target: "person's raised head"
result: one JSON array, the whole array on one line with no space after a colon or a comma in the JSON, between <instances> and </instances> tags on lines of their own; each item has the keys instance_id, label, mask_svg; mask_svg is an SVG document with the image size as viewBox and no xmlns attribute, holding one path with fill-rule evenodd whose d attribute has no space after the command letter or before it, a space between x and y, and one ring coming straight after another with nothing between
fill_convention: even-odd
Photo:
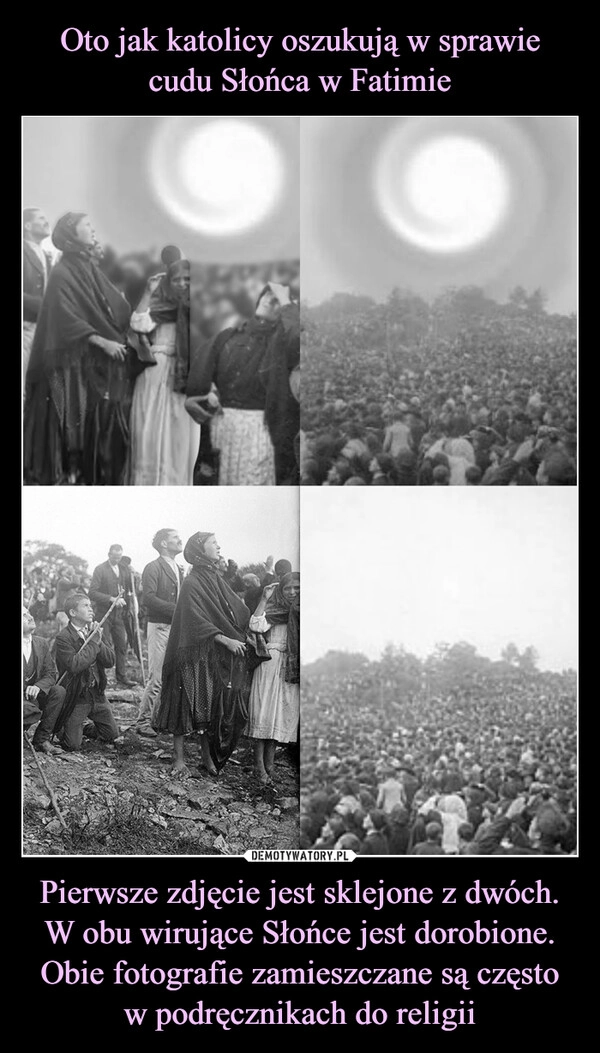
<instances>
[{"instance_id":1,"label":"person's raised head","mask_svg":"<svg viewBox=\"0 0 600 1053\"><path fill-rule=\"evenodd\" d=\"M184 550L184 559L194 567L198 564L207 559L216 565L219 561L220 557L220 547L215 534L211 532L201 532L199 531L187 540Z\"/></svg>"},{"instance_id":2,"label":"person's raised head","mask_svg":"<svg viewBox=\"0 0 600 1053\"><path fill-rule=\"evenodd\" d=\"M83 212L67 212L57 221L52 232L52 240L56 248L61 252L67 254L75 253L79 254L91 251L98 242L95 232L88 215Z\"/></svg>"},{"instance_id":3,"label":"person's raised head","mask_svg":"<svg viewBox=\"0 0 600 1053\"><path fill-rule=\"evenodd\" d=\"M181 552L183 547L181 539L177 531L171 528L161 528L154 536L152 540L152 546L160 555L172 558Z\"/></svg>"},{"instance_id":4,"label":"person's raised head","mask_svg":"<svg viewBox=\"0 0 600 1053\"><path fill-rule=\"evenodd\" d=\"M72 624L79 628L89 624L94 620L94 613L91 601L88 597L80 593L69 593L64 603L63 609Z\"/></svg>"},{"instance_id":5,"label":"person's raised head","mask_svg":"<svg viewBox=\"0 0 600 1053\"><path fill-rule=\"evenodd\" d=\"M42 241L49 237L51 232L49 223L44 213L38 208L25 208L23 211L23 234L26 240L29 240L38 244Z\"/></svg>"},{"instance_id":6,"label":"person's raised head","mask_svg":"<svg viewBox=\"0 0 600 1053\"><path fill-rule=\"evenodd\" d=\"M269 283L263 289L260 294L256 305L255 312L256 317L268 321L275 321L279 316L281 312L281 306L279 298Z\"/></svg>"}]
</instances>

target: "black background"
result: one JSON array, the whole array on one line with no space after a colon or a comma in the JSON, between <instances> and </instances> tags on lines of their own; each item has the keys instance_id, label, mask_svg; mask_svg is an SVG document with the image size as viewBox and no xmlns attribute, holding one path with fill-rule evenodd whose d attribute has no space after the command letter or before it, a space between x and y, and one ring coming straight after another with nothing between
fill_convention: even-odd
<instances>
[{"instance_id":1,"label":"black background","mask_svg":"<svg viewBox=\"0 0 600 1053\"><path fill-rule=\"evenodd\" d=\"M128 1027L121 1007L192 1006L201 998L208 1005L276 1006L279 997L303 1006L322 1006L334 999L346 1008L352 1034L368 1032L351 1024L352 1012L366 999L392 1013L394 1006L420 1006L427 997L449 1007L474 997L477 1025L443 1033L436 1027L371 1026L368 1030L399 1041L511 1044L517 1049L574 1034L585 1007L581 991L591 937L592 891L585 879L584 858L516 857L442 860L427 858L360 859L351 864L252 864L237 858L20 858L20 831L17 817L5 918L19 921L14 946L5 941L5 959L16 957L15 997L25 994L24 1040L53 1040L70 1049L90 1040L134 1040L136 1030L146 1043L154 1027L151 1012L142 1029ZM449 9L442 21L407 7L334 21L292 11L275 19L256 6L254 14L232 14L223 7L223 18L204 18L201 6L159 17L127 8L127 17L80 6L74 11L41 9L22 28L21 76L16 114L252 114L573 114L578 112L577 83L582 27L560 17L531 17L496 8L468 20ZM264 917L260 908L241 908L201 913L184 907L45 907L40 903L42 878L77 886L185 886L194 878L210 885L236 885L242 877L247 885L327 886L360 878L363 885L432 886L436 906L394 907L378 913L367 907L287 907L268 914L304 926L313 921L356 929L363 920L382 927L404 923L413 929L427 917L441 926L497 922L502 926L546 927L555 944L544 947L380 947L361 953L345 947L261 947L259 936L247 951L215 952L173 947L146 953L141 946L84 948L78 939L64 948L51 945L44 919L76 919L79 932L100 919L119 927L165 924L196 925L205 917L212 923L260 928ZM315 88L309 93L151 93L146 84L152 73L212 72L216 81L223 66L246 67L250 72L339 73L359 65L378 73L399 64L401 73L422 73L417 58L372 60L362 55L283 56L274 46L262 62L240 55L133 55L118 61L105 54L68 54L60 48L60 33L70 25L115 39L122 25L131 33L146 25L155 33L172 24L181 33L220 32L224 26L240 26L242 32L270 34L331 33L346 25L354 32L423 33L431 34L516 33L519 27L542 38L538 53L470 54L455 60L432 51L421 65L452 76L451 92L352 93L342 88L332 96ZM474 971L483 966L557 967L561 980L555 987L472 987L467 993L457 987L320 987L187 987L170 995L163 989L44 985L39 974L44 961L68 959L106 967L117 958L170 966L196 966L224 957L230 966L271 965L351 965L461 967ZM485 885L507 887L513 879L522 887L540 878L559 902L550 906L466 907L460 896L477 878ZM256 1032L172 1026L165 1034L183 1042L201 1037L251 1040ZM315 1028L300 1033L344 1040L348 1029ZM458 886L458 905L440 906L442 886ZM281 1032L273 1029L267 1036L280 1041Z\"/></svg>"}]
</instances>

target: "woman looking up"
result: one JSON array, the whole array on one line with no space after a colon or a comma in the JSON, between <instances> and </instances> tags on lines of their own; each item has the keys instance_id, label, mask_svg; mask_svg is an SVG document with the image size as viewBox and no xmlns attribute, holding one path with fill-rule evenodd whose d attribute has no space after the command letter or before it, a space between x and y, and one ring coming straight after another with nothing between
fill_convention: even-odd
<instances>
[{"instance_id":1,"label":"woman looking up","mask_svg":"<svg viewBox=\"0 0 600 1053\"><path fill-rule=\"evenodd\" d=\"M170 732L173 736L174 757L173 773L181 778L188 774L184 756L184 736L194 731L201 732L201 758L204 769L213 776L217 775L235 748L246 723L250 678L247 666L247 631L250 615L248 608L217 572L221 549L215 535L209 532L198 532L189 539L184 549L184 558L192 567L183 582L174 616L164 661L161 698L153 723L154 730Z\"/></svg>"},{"instance_id":2,"label":"woman looking up","mask_svg":"<svg viewBox=\"0 0 600 1053\"><path fill-rule=\"evenodd\" d=\"M52 270L38 320L27 374L24 434L24 460L25 482L36 485L74 484L121 485L123 480L129 441L128 425L136 351L128 345L127 338L131 307L98 267L98 242L89 217L83 212L69 212L60 219L53 230L52 241L63 256Z\"/></svg>"}]
</instances>

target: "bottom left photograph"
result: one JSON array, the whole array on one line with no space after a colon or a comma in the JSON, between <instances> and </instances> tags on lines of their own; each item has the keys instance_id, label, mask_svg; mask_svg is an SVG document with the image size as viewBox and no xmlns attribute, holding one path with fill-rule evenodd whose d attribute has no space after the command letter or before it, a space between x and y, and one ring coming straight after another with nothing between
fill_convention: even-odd
<instances>
[{"instance_id":1,"label":"bottom left photograph","mask_svg":"<svg viewBox=\"0 0 600 1053\"><path fill-rule=\"evenodd\" d=\"M206 490L141 488L29 488L23 494L23 710L22 849L24 855L239 855L249 850L299 847L300 585L299 562L299 498L297 488L239 488Z\"/></svg>"}]
</instances>

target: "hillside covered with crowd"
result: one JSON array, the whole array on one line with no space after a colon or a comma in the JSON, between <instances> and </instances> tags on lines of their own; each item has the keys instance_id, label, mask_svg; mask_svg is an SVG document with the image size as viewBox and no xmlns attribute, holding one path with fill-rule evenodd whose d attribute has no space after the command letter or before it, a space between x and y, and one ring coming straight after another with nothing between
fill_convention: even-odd
<instances>
[{"instance_id":1,"label":"hillside covered with crowd","mask_svg":"<svg viewBox=\"0 0 600 1053\"><path fill-rule=\"evenodd\" d=\"M367 297L340 293L320 305L303 307L302 480L305 485L572 485L576 482L577 337L575 316L547 312L541 291L530 294L518 286L504 303L495 302L475 286L447 290L430 303L411 293L395 289L384 304Z\"/></svg>"},{"instance_id":2,"label":"hillside covered with crowd","mask_svg":"<svg viewBox=\"0 0 600 1053\"><path fill-rule=\"evenodd\" d=\"M571 670L560 673L538 671L536 650L527 647L522 654L510 643L497 663L481 657L471 645L460 642L453 647L441 646L425 662L399 648L388 647L379 662L369 662L364 656L333 653L303 669L301 847L344 847L362 854L566 854L576 852L577 780L576 674Z\"/></svg>"}]
</instances>

